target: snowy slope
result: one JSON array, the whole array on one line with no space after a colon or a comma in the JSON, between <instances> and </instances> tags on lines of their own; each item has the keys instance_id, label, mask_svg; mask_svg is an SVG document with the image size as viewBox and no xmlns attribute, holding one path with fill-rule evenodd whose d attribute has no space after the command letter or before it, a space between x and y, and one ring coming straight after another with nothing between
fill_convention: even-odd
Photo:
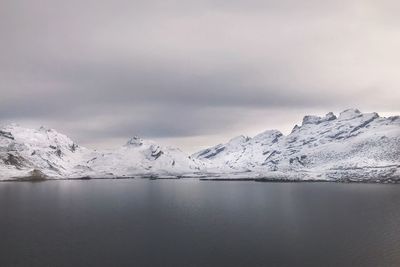
<instances>
[{"instance_id":1,"label":"snowy slope","mask_svg":"<svg viewBox=\"0 0 400 267\"><path fill-rule=\"evenodd\" d=\"M195 173L200 171L203 167L204 163L201 162L192 158L177 148L163 147L160 146L151 141L143 140L138 137L133 137L122 147L116 150L101 153L88 161L88 166L100 173L109 174L119 176L149 175L153 176L164 175L162 176L170 175L174 176Z\"/></svg>"},{"instance_id":2,"label":"snowy slope","mask_svg":"<svg viewBox=\"0 0 400 267\"><path fill-rule=\"evenodd\" d=\"M190 157L177 148L163 147L153 142L134 137L121 147L114 150L102 151L92 150L79 146L66 136L51 129L41 128L37 130L24 128L14 124L0 127L0 180L30 178L39 179L48 178L117 177L132 176L161 177L194 176L199 175L214 177L257 178L347 180L377 181L400 180L400 116L384 118L375 113L362 113L355 109L344 110L337 118L332 112L323 117L305 116L301 125L295 126L290 134L286 136L276 130L268 130L252 138L243 136L235 137L228 142L197 152Z\"/></svg>"},{"instance_id":3,"label":"snowy slope","mask_svg":"<svg viewBox=\"0 0 400 267\"><path fill-rule=\"evenodd\" d=\"M170 175L174 176L197 173L204 167L204 163L192 158L176 148L162 147L150 141L145 141L137 137L132 138L121 148L110 151L102 151L92 150L79 146L66 136L51 129L41 128L37 130L24 128L14 124L0 127L0 180L19 178L33 179L56 178L109 177L141 175L150 175L154 176L161 175L166 176Z\"/></svg>"},{"instance_id":4,"label":"snowy slope","mask_svg":"<svg viewBox=\"0 0 400 267\"><path fill-rule=\"evenodd\" d=\"M0 128L0 178L9 178L15 176L29 176L32 171L36 170L39 177L41 173L48 176L79 176L86 171L84 167L80 165L89 151L84 148L79 146L66 136L57 132L52 129L47 129L43 127L37 130L24 128L15 124L11 124Z\"/></svg>"},{"instance_id":5,"label":"snowy slope","mask_svg":"<svg viewBox=\"0 0 400 267\"><path fill-rule=\"evenodd\" d=\"M400 117L381 118L377 113L362 113L355 109L344 110L337 118L331 111L325 117L305 116L301 126L295 126L290 135L284 137L279 131L267 131L252 138L237 137L226 143L196 153L192 156L204 161L211 165L214 172L226 173L243 172L251 172L261 177L286 177L298 179L384 179L400 177Z\"/></svg>"}]
</instances>

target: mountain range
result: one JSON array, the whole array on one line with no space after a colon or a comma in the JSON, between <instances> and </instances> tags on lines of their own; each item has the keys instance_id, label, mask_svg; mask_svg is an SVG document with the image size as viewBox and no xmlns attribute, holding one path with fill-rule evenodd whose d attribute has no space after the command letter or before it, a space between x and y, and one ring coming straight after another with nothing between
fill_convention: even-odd
<instances>
[{"instance_id":1,"label":"mountain range","mask_svg":"<svg viewBox=\"0 0 400 267\"><path fill-rule=\"evenodd\" d=\"M395 182L400 181L400 116L381 117L376 113L362 113L356 109L349 109L342 112L337 116L330 111L324 117L312 116L305 116L301 125L295 125L290 134L286 135L277 130L268 130L253 137L238 136L225 143L202 150L192 155L187 155L178 148L166 147L134 136L119 148L112 150L94 150L80 146L64 135L54 130L42 127L36 130L22 127L16 124L11 124L0 127L0 180L71 179L139 177L162 178L175 178L194 177L206 179L253 179L257 181L314 181Z\"/></svg>"}]
</instances>

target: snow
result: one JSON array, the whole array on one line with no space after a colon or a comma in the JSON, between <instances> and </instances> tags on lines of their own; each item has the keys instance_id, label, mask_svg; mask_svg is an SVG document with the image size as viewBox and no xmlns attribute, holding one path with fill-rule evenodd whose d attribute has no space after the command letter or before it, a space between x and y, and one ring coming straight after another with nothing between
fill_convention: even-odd
<instances>
[{"instance_id":1,"label":"snow","mask_svg":"<svg viewBox=\"0 0 400 267\"><path fill-rule=\"evenodd\" d=\"M200 161L192 158L177 148L162 147L151 141L143 140L138 137L131 138L126 144L115 150L107 151L92 150L79 146L66 136L51 129L41 128L37 130L24 128L14 124L1 127L0 134L0 180L28 177L35 170L40 171L49 178L58 179L62 178L105 177L112 177L146 175L159 176L157 175L174 176L197 173L205 165Z\"/></svg>"},{"instance_id":2,"label":"snow","mask_svg":"<svg viewBox=\"0 0 400 267\"><path fill-rule=\"evenodd\" d=\"M47 129L43 127L37 130L24 128L16 124L11 124L1 128L0 133L0 165L2 169L0 177L9 179L10 177L29 175L30 172L35 169L43 171L47 176L74 176L76 167L83 161L85 156L88 152L88 150L76 144L66 136L57 132L52 129ZM81 175L79 172L75 175Z\"/></svg>"},{"instance_id":3,"label":"snow","mask_svg":"<svg viewBox=\"0 0 400 267\"><path fill-rule=\"evenodd\" d=\"M34 175L54 179L92 177L128 177L132 176L157 177L179 177L250 178L286 179L307 180L311 179L326 180L386 181L390 179L400 179L400 116L395 116L387 118L381 117L376 113L362 113L356 109L342 111L337 118L331 111L323 117L313 116L305 116L301 126L296 125L290 134L285 136L277 130L267 130L253 137L238 136L225 143L198 152L190 156L177 148L161 146L154 142L134 136L118 149L101 151L88 149L78 145L66 136L54 130L42 127L36 130L24 128L16 124L12 124L0 127L0 180L11 179L20 179Z\"/></svg>"},{"instance_id":4,"label":"snow","mask_svg":"<svg viewBox=\"0 0 400 267\"><path fill-rule=\"evenodd\" d=\"M132 145L132 138L126 145L116 150L99 154L88 163L89 167L96 170L101 173L109 173L113 175L120 176L154 175L183 175L189 173L195 173L199 171L202 164L200 161L193 159L180 150L175 148L165 147L160 146L151 141L141 141Z\"/></svg>"},{"instance_id":5,"label":"snow","mask_svg":"<svg viewBox=\"0 0 400 267\"><path fill-rule=\"evenodd\" d=\"M301 126L295 126L291 134L287 136L279 135L279 132L267 131L238 145L231 142L223 144L198 152L192 156L207 162L216 173L252 172L262 176L275 177L277 173L282 173L288 177L299 177L303 179L324 179L329 180L352 176L357 169L357 176L363 177L362 179L398 178L400 163L400 121L399 117L382 118L376 113L362 113L354 108L340 112L339 118L330 112L325 117L311 116L305 116Z\"/></svg>"}]
</instances>

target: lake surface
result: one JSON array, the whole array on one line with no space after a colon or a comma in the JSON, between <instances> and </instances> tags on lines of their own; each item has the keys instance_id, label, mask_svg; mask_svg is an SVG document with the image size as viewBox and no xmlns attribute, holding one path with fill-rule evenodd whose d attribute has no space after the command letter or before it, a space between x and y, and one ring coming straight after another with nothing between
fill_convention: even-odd
<instances>
[{"instance_id":1,"label":"lake surface","mask_svg":"<svg viewBox=\"0 0 400 267\"><path fill-rule=\"evenodd\" d=\"M54 181L32 183L0 182L0 266L174 266L400 266L400 185L343 184L327 183L285 183L223 182L189 180L160 180L133 179L127 180Z\"/></svg>"}]
</instances>

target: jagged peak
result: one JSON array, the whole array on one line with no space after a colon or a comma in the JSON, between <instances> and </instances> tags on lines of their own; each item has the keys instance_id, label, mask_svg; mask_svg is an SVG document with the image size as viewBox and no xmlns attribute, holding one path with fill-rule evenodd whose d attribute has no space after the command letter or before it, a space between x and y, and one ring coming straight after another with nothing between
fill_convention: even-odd
<instances>
[{"instance_id":1,"label":"jagged peak","mask_svg":"<svg viewBox=\"0 0 400 267\"><path fill-rule=\"evenodd\" d=\"M278 137L283 136L282 132L278 131L280 130L272 129L274 130L267 130L253 137L253 139L257 139L255 140L262 139L271 137L275 138Z\"/></svg>"},{"instance_id":2,"label":"jagged peak","mask_svg":"<svg viewBox=\"0 0 400 267\"><path fill-rule=\"evenodd\" d=\"M143 139L138 136L133 136L135 137L130 138L125 145L126 146L135 146L133 147L141 146L143 143Z\"/></svg>"},{"instance_id":3,"label":"jagged peak","mask_svg":"<svg viewBox=\"0 0 400 267\"><path fill-rule=\"evenodd\" d=\"M302 125L311 124L316 124L320 123L321 117L313 115L307 115L303 117Z\"/></svg>"},{"instance_id":4,"label":"jagged peak","mask_svg":"<svg viewBox=\"0 0 400 267\"><path fill-rule=\"evenodd\" d=\"M332 112L328 112L325 116L325 119L329 120L333 120L337 119L336 115Z\"/></svg>"},{"instance_id":5,"label":"jagged peak","mask_svg":"<svg viewBox=\"0 0 400 267\"><path fill-rule=\"evenodd\" d=\"M389 121L394 122L400 122L400 116L396 115L398 116L391 116L387 118Z\"/></svg>"},{"instance_id":6,"label":"jagged peak","mask_svg":"<svg viewBox=\"0 0 400 267\"><path fill-rule=\"evenodd\" d=\"M230 139L228 143L232 144L235 143L243 143L249 141L251 138L247 136L241 135L235 137L231 139Z\"/></svg>"},{"instance_id":7,"label":"jagged peak","mask_svg":"<svg viewBox=\"0 0 400 267\"><path fill-rule=\"evenodd\" d=\"M302 126L308 124L318 124L327 121L329 121L337 119L333 112L329 112L323 117L322 117L311 115L307 115L303 117ZM293 132L295 129L295 128L291 131Z\"/></svg>"},{"instance_id":8,"label":"jagged peak","mask_svg":"<svg viewBox=\"0 0 400 267\"><path fill-rule=\"evenodd\" d=\"M350 119L360 116L362 114L359 110L354 108L349 108L351 109L347 109L341 112L340 111L339 118L340 119Z\"/></svg>"},{"instance_id":9,"label":"jagged peak","mask_svg":"<svg viewBox=\"0 0 400 267\"><path fill-rule=\"evenodd\" d=\"M300 126L296 124L293 128L291 132L292 133L296 132L297 131L301 128Z\"/></svg>"},{"instance_id":10,"label":"jagged peak","mask_svg":"<svg viewBox=\"0 0 400 267\"><path fill-rule=\"evenodd\" d=\"M44 126L40 126L40 127L36 129L32 128L24 127L17 123L14 122L4 125L1 126L1 129L7 129L11 131L22 131L41 132L53 132L58 134L60 135L62 134L58 133L55 129L48 128Z\"/></svg>"},{"instance_id":11,"label":"jagged peak","mask_svg":"<svg viewBox=\"0 0 400 267\"><path fill-rule=\"evenodd\" d=\"M46 132L57 132L55 130L42 125L42 126L39 127L39 131Z\"/></svg>"}]
</instances>

